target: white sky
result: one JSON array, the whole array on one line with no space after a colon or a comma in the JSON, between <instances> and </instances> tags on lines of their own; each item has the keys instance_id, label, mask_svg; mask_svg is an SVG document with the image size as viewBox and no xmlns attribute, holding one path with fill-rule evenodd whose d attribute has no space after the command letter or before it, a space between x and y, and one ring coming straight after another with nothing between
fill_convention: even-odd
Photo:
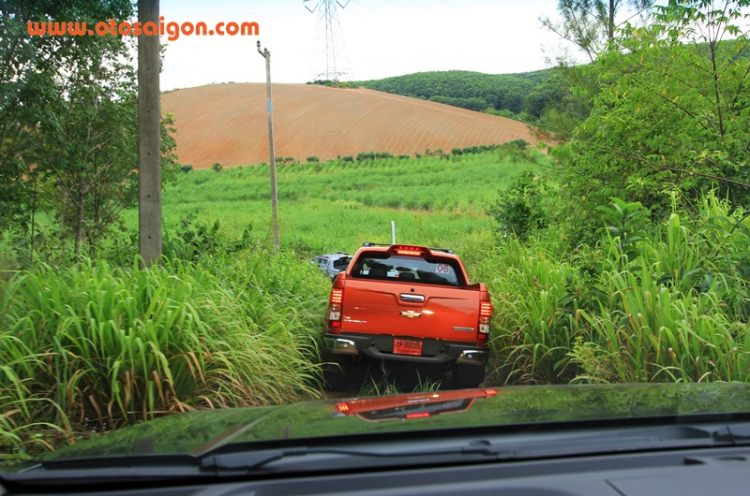
<instances>
[{"instance_id":1,"label":"white sky","mask_svg":"<svg viewBox=\"0 0 750 496\"><path fill-rule=\"evenodd\" d=\"M532 71L549 67L544 58L561 50L562 42L555 35L542 28L538 18L544 16L557 17L555 0L350 0L345 9L339 9L339 19L352 71L351 80L377 79L423 71L452 70L468 70L496 74ZM204 21L210 28L219 22L257 22L260 28L260 36L233 36L183 36L172 42L162 39L167 45L161 83L162 90L225 82L265 82L265 65L255 46L258 39L272 54L272 81L282 83L302 83L312 80L315 54L323 54L323 46L315 46L318 11L311 15L304 6L314 7L320 0L252 0L160 0L160 14L166 22Z\"/></svg>"}]
</instances>

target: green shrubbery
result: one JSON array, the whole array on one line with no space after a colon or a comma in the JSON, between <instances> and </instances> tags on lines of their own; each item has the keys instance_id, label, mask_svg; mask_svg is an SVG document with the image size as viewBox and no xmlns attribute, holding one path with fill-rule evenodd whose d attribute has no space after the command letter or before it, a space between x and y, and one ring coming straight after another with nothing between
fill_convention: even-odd
<instances>
[{"instance_id":1,"label":"green shrubbery","mask_svg":"<svg viewBox=\"0 0 750 496\"><path fill-rule=\"evenodd\" d=\"M515 182L507 189L500 194L500 198L490 207L489 212L495 219L503 236L513 234L522 239L527 239L530 233L546 227L552 216L553 203L551 198L548 194L547 177L538 175L531 172L524 172L516 178Z\"/></svg>"},{"instance_id":2,"label":"green shrubbery","mask_svg":"<svg viewBox=\"0 0 750 496\"><path fill-rule=\"evenodd\" d=\"M17 457L21 452L72 441L91 432L107 430L165 414L203 408L277 404L317 396L317 331L320 327L329 283L316 272L287 252L271 255L261 249L227 256L207 256L192 262L165 258L161 268L143 269L137 264L120 268L102 260L87 260L68 268L54 268L43 264L34 269L17 273L5 286L0 305L0 442L5 448L0 457Z\"/></svg>"},{"instance_id":3,"label":"green shrubbery","mask_svg":"<svg viewBox=\"0 0 750 496\"><path fill-rule=\"evenodd\" d=\"M739 221L743 214L708 194L701 202L699 214L689 219L675 211L650 234L644 229L645 209L616 200L603 211L603 230L598 247L565 252L563 244L550 251L550 232L532 238L527 245L513 238L501 244L495 255L482 262L479 273L488 281L497 312L492 343L501 380L518 383L616 382L750 380L750 334L747 330L749 291L746 277L750 264L746 247L750 226Z\"/></svg>"},{"instance_id":4,"label":"green shrubbery","mask_svg":"<svg viewBox=\"0 0 750 496\"><path fill-rule=\"evenodd\" d=\"M356 161L371 160L389 159L393 158L393 155L387 152L361 152L356 157Z\"/></svg>"},{"instance_id":5,"label":"green shrubbery","mask_svg":"<svg viewBox=\"0 0 750 496\"><path fill-rule=\"evenodd\" d=\"M358 84L351 82L347 82L328 80L316 80L312 81L309 81L305 84L313 84L339 88L347 88L354 89L358 88Z\"/></svg>"}]
</instances>

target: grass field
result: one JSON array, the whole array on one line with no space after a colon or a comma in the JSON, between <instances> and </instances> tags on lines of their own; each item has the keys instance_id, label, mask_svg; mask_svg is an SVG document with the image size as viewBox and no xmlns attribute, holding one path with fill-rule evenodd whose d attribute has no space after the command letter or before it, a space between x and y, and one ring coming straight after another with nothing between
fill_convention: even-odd
<instances>
[{"instance_id":1,"label":"grass field","mask_svg":"<svg viewBox=\"0 0 750 496\"><path fill-rule=\"evenodd\" d=\"M486 212L500 191L522 172L546 173L547 157L532 151L526 158L505 149L456 157L333 162L279 167L282 251L275 253L269 248L270 200L267 166L185 172L164 192L165 258L161 267L143 269L132 258L137 247L125 243L121 252L102 250L100 259L58 263L48 256L27 270L0 269L0 461L22 459L29 453L65 445L90 434L179 411L226 406L279 404L320 396L318 342L331 283L306 261L315 253L337 250L353 251L365 240L389 242L391 220L397 221L398 241L454 248L464 262L471 280L487 283L494 307L487 385L587 382L665 382L750 381L750 287L749 222L743 213L709 192L691 215L672 214L626 244L606 229L595 246L570 245L564 238L564 226L553 224L525 240L496 236L497 222ZM637 203L602 215L601 225L642 229L630 214L644 209ZM361 394L395 393L390 383L366 383ZM138 212L128 211L126 220L134 234Z\"/></svg>"},{"instance_id":2,"label":"grass field","mask_svg":"<svg viewBox=\"0 0 750 496\"><path fill-rule=\"evenodd\" d=\"M493 224L486 211L501 190L521 172L548 165L548 157L535 151L525 152L502 149L488 152L444 158L432 157L350 161L336 160L323 163L283 165L277 169L281 244L304 252L351 251L366 241L390 242L390 221L396 221L398 241L454 247L468 241L467 235L477 240L491 235ZM163 198L165 229L175 229L183 218L202 219L212 222L219 220L225 230L239 232L250 225L255 238L268 238L271 217L269 169L267 165L226 168L219 172L211 170L195 171L181 174L175 184L167 185ZM137 212L129 210L125 215L130 228L137 227Z\"/></svg>"}]
</instances>

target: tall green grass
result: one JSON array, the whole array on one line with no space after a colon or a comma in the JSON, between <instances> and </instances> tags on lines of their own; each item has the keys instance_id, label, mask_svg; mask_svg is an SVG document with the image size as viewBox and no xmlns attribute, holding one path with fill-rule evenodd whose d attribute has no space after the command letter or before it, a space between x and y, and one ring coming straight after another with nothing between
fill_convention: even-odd
<instances>
[{"instance_id":1,"label":"tall green grass","mask_svg":"<svg viewBox=\"0 0 750 496\"><path fill-rule=\"evenodd\" d=\"M547 248L549 240L538 238L533 239L531 245L526 245L514 238L509 238L487 253L486 257L478 263L475 269L477 280L487 283L493 301L494 315L490 344L493 349L495 371L490 371L495 380L511 383L548 383L565 382L559 376L575 330L579 290L576 286L576 272L571 263Z\"/></svg>"},{"instance_id":2,"label":"tall green grass","mask_svg":"<svg viewBox=\"0 0 750 496\"><path fill-rule=\"evenodd\" d=\"M599 248L564 254L545 248L551 244L549 236L536 238L527 246L511 240L501 246L481 264L480 273L489 284L496 311L492 341L497 379L510 383L626 382L681 381L750 381L750 334L747 328L748 287L746 274L750 267L747 242L750 231L748 225L740 222L741 212L735 212L710 194L703 201L699 214L688 221L675 212L650 235L634 238L628 247L616 236L603 234Z\"/></svg>"},{"instance_id":3,"label":"tall green grass","mask_svg":"<svg viewBox=\"0 0 750 496\"><path fill-rule=\"evenodd\" d=\"M32 426L54 429L70 441L83 432L108 430L170 413L220 407L279 404L319 396L317 338L330 284L315 271L286 252L275 255L244 252L233 257L209 259L196 263L166 260L161 268L114 267L105 261L88 261L63 270L42 265L38 269L20 272L8 282L0 306L0 441L17 449L33 445L35 440L24 434Z\"/></svg>"}]
</instances>

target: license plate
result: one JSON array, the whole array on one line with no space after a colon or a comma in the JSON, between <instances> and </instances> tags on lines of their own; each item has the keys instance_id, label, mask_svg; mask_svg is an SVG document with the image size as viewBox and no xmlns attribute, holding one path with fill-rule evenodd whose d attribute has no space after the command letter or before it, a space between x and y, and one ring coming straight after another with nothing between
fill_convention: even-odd
<instances>
[{"instance_id":1,"label":"license plate","mask_svg":"<svg viewBox=\"0 0 750 496\"><path fill-rule=\"evenodd\" d=\"M395 354L402 354L420 356L422 355L422 341L416 341L410 340L394 339L393 352Z\"/></svg>"}]
</instances>

